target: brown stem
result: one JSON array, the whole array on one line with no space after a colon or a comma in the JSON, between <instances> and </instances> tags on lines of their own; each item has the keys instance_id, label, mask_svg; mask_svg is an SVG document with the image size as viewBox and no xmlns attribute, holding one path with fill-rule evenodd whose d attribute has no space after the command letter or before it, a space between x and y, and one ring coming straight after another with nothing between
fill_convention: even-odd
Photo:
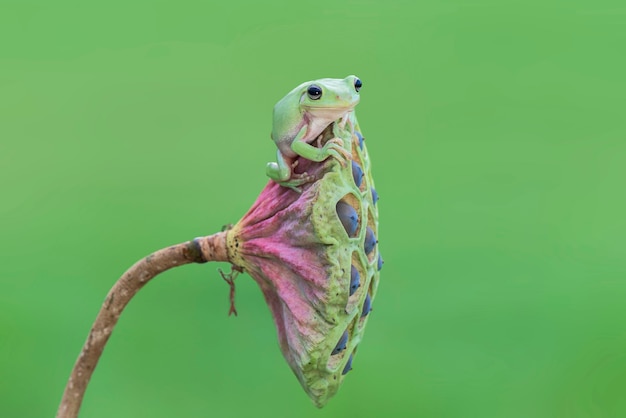
<instances>
[{"instance_id":1,"label":"brown stem","mask_svg":"<svg viewBox=\"0 0 626 418\"><path fill-rule=\"evenodd\" d=\"M122 275L109 292L100 310L79 356L75 364L64 392L57 414L57 418L76 418L88 383L106 344L121 313L132 298L147 282L160 273L174 267L191 263L204 263L208 261L228 261L226 238L226 232L221 232L216 234L168 247L155 252L136 263Z\"/></svg>"}]
</instances>

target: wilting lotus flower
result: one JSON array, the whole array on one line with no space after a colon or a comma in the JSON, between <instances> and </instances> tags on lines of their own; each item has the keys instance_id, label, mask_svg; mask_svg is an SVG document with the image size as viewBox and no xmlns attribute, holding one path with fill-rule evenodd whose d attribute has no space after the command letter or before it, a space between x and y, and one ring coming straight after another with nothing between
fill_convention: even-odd
<instances>
[{"instance_id":1,"label":"wilting lotus flower","mask_svg":"<svg viewBox=\"0 0 626 418\"><path fill-rule=\"evenodd\" d=\"M260 286L274 318L282 352L307 393L318 407L323 407L335 393L349 370L363 333L377 288L382 260L377 248L378 212L376 205L377 196L371 174L369 158L355 116L351 113L349 122L343 128L339 122L332 123L322 134L320 145L338 135L352 155L352 161L344 164L333 158L317 163L301 158L296 167L297 172L312 175L315 180L302 186L301 193L270 181L246 215L227 234L228 258L235 265L249 273Z\"/></svg>"}]
</instances>

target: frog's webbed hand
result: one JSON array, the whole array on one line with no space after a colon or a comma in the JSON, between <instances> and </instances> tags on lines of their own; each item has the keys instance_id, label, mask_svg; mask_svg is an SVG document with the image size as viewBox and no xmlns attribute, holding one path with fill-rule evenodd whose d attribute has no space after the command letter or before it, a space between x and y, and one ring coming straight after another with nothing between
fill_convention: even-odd
<instances>
[{"instance_id":1,"label":"frog's webbed hand","mask_svg":"<svg viewBox=\"0 0 626 418\"><path fill-rule=\"evenodd\" d=\"M294 140L291 146L291 148L294 152L302 157L312 161L319 162L323 161L330 157L336 158L344 167L347 160L351 158L350 153L344 148L344 144L341 138L336 137L327 141L322 148L318 148L300 140Z\"/></svg>"},{"instance_id":2,"label":"frog's webbed hand","mask_svg":"<svg viewBox=\"0 0 626 418\"><path fill-rule=\"evenodd\" d=\"M326 142L326 144L322 148L328 155L333 157L337 159L342 166L342 167L346 167L346 161L352 158L350 152L345 149L344 145L344 141L339 137L334 137Z\"/></svg>"}]
</instances>

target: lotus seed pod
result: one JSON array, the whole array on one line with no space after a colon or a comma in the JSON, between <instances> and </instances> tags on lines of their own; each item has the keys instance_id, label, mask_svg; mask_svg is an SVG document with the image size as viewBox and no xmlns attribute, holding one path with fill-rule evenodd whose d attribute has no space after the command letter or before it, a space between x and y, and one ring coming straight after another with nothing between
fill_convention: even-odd
<instances>
[{"instance_id":1,"label":"lotus seed pod","mask_svg":"<svg viewBox=\"0 0 626 418\"><path fill-rule=\"evenodd\" d=\"M352 160L362 171L360 188L356 184L351 161L344 163L332 157L317 163L299 156L293 170L295 176L306 172L313 181L300 185L299 192L270 180L252 207L227 234L229 257L233 264L251 275L261 289L274 319L281 351L306 392L318 407L322 407L337 391L344 379L344 374L350 369L356 346L361 343L368 317L361 318L364 306L375 297L379 281L377 245L366 244L366 235L378 236L378 209L374 204L370 190L374 186L367 149L360 139L359 125L352 111L345 119L330 124L313 146L322 147L328 140L339 137ZM354 283L353 269L357 270L359 286L352 290Z\"/></svg>"},{"instance_id":2,"label":"lotus seed pod","mask_svg":"<svg viewBox=\"0 0 626 418\"><path fill-rule=\"evenodd\" d=\"M349 295L351 296L355 293L358 288L360 284L360 275L357 269L352 265L351 267L351 271L350 288Z\"/></svg>"}]
</instances>

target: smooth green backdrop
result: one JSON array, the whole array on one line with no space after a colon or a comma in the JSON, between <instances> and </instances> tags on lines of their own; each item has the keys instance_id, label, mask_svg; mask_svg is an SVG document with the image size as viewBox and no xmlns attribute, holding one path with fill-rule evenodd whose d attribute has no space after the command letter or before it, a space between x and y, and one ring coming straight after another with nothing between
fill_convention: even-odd
<instances>
[{"instance_id":1,"label":"smooth green backdrop","mask_svg":"<svg viewBox=\"0 0 626 418\"><path fill-rule=\"evenodd\" d=\"M357 74L365 83L357 113L367 140L380 199L380 247L386 262L372 316L352 372L328 407L318 411L307 398L279 352L273 323L256 284L246 275L237 279L238 318L228 317L228 287L216 272L217 265L186 266L166 273L142 291L125 312L105 351L85 398L82 417L256 417L601 418L626 416L626 58L626 9L621 1L472 1L468 0L298 1L0 1L0 417L53 417L72 365L105 294L121 273L136 260L161 247L218 231L225 224L238 221L265 184L265 163L274 159L275 148L269 137L273 104L304 80Z\"/></svg>"}]
</instances>

